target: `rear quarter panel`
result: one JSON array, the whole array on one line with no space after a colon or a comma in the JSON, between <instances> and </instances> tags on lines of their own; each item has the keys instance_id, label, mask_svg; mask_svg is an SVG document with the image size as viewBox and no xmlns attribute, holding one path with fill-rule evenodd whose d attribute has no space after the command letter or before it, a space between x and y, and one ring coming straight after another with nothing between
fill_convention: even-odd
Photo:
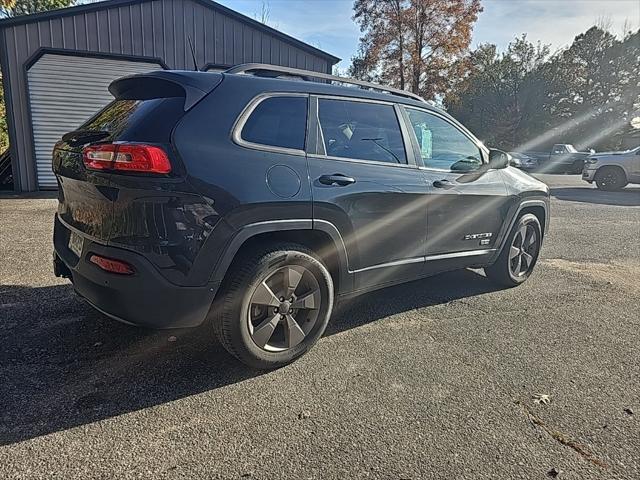
<instances>
[{"instance_id":1,"label":"rear quarter panel","mask_svg":"<svg viewBox=\"0 0 640 480\"><path fill-rule=\"evenodd\" d=\"M234 78L233 81L225 81L187 114L174 130L173 142L186 169L186 182L202 197L218 220L206 240L198 260L197 268L201 275L211 274L221 259L223 253L233 237L245 226L263 222L304 219L311 220L312 208L310 186L305 155L274 153L238 145L232 138L232 131L237 119L250 101L261 93L260 84L253 79ZM266 179L272 176L275 165L279 171L291 176L291 181L299 183L299 189L294 195L283 197L273 192Z\"/></svg>"}]
</instances>

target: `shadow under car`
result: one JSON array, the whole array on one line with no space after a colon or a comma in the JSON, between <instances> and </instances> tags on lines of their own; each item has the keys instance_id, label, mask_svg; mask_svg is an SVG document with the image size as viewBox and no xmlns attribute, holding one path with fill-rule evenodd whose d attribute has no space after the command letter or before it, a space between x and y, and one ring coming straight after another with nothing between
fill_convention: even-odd
<instances>
[{"instance_id":1,"label":"shadow under car","mask_svg":"<svg viewBox=\"0 0 640 480\"><path fill-rule=\"evenodd\" d=\"M118 323L97 312L74 293L71 284L45 287L0 286L0 306L3 347L0 351L0 377L3 387L3 406L0 412L0 445L6 445L120 415L225 386L262 374L245 366L229 355L217 342L208 324L195 329L153 331ZM459 298L483 294L498 289L483 276L471 270L461 270L385 289L353 299L339 306L324 335L332 335L403 311L446 303Z\"/></svg>"}]
</instances>

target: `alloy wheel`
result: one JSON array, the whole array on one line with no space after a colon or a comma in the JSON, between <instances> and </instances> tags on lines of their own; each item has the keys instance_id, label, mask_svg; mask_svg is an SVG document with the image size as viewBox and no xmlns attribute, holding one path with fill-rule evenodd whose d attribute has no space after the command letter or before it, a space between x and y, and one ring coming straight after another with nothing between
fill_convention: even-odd
<instances>
[{"instance_id":1,"label":"alloy wheel","mask_svg":"<svg viewBox=\"0 0 640 480\"><path fill-rule=\"evenodd\" d=\"M510 247L509 258L509 269L511 274L515 277L520 277L525 275L531 271L538 252L539 241L537 232L533 225L524 224L519 229L514 236Z\"/></svg>"},{"instance_id":2,"label":"alloy wheel","mask_svg":"<svg viewBox=\"0 0 640 480\"><path fill-rule=\"evenodd\" d=\"M614 189L619 185L619 180L618 176L616 172L612 170L607 170L599 176L598 182L603 189Z\"/></svg>"},{"instance_id":3,"label":"alloy wheel","mask_svg":"<svg viewBox=\"0 0 640 480\"><path fill-rule=\"evenodd\" d=\"M297 265L288 265L269 272L255 288L251 295L248 311L247 324L251 338L258 347L271 352L281 352L299 345L312 330L318 319L321 304L323 300L319 284L313 273L303 266Z\"/></svg>"}]
</instances>

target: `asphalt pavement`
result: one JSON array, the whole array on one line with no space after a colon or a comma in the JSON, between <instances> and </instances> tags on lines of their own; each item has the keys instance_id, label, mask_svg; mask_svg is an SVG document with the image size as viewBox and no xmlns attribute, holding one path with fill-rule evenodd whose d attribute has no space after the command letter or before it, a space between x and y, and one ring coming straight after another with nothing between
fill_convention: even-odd
<instances>
[{"instance_id":1,"label":"asphalt pavement","mask_svg":"<svg viewBox=\"0 0 640 480\"><path fill-rule=\"evenodd\" d=\"M57 200L49 198L0 197L0 478L139 478L304 479L551 478L569 479L640 478L640 188L614 193L599 192L575 176L540 175L552 188L552 222L537 269L527 283L515 289L498 290L477 271L455 272L376 292L342 305L319 344L298 362L277 371L262 374L240 365L219 346L208 329L155 332L119 324L94 311L74 294L69 282L53 277L50 265L52 220Z\"/></svg>"}]
</instances>

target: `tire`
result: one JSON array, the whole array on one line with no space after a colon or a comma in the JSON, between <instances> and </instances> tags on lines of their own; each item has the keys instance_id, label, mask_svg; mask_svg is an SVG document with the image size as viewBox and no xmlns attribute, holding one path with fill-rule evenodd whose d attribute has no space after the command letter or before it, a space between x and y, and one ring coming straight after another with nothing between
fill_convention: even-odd
<instances>
[{"instance_id":1,"label":"tire","mask_svg":"<svg viewBox=\"0 0 640 480\"><path fill-rule=\"evenodd\" d=\"M327 269L308 248L295 244L275 244L269 247L242 253L233 263L223 283L220 294L212 307L212 324L217 337L227 351L248 366L262 370L278 368L290 363L308 351L324 333L333 309L334 292L332 279Z\"/></svg>"},{"instance_id":2,"label":"tire","mask_svg":"<svg viewBox=\"0 0 640 480\"><path fill-rule=\"evenodd\" d=\"M534 214L526 213L519 217L508 236L503 248L495 263L484 269L487 278L496 284L510 288L521 284L529 278L537 262L540 250L542 238L542 229L538 219ZM529 244L531 239L535 239L535 243ZM523 250L522 246L523 242L525 246Z\"/></svg>"},{"instance_id":3,"label":"tire","mask_svg":"<svg viewBox=\"0 0 640 480\"><path fill-rule=\"evenodd\" d=\"M597 170L594 180L598 189L605 191L618 191L625 187L628 182L624 171L620 167L606 166Z\"/></svg>"}]
</instances>

